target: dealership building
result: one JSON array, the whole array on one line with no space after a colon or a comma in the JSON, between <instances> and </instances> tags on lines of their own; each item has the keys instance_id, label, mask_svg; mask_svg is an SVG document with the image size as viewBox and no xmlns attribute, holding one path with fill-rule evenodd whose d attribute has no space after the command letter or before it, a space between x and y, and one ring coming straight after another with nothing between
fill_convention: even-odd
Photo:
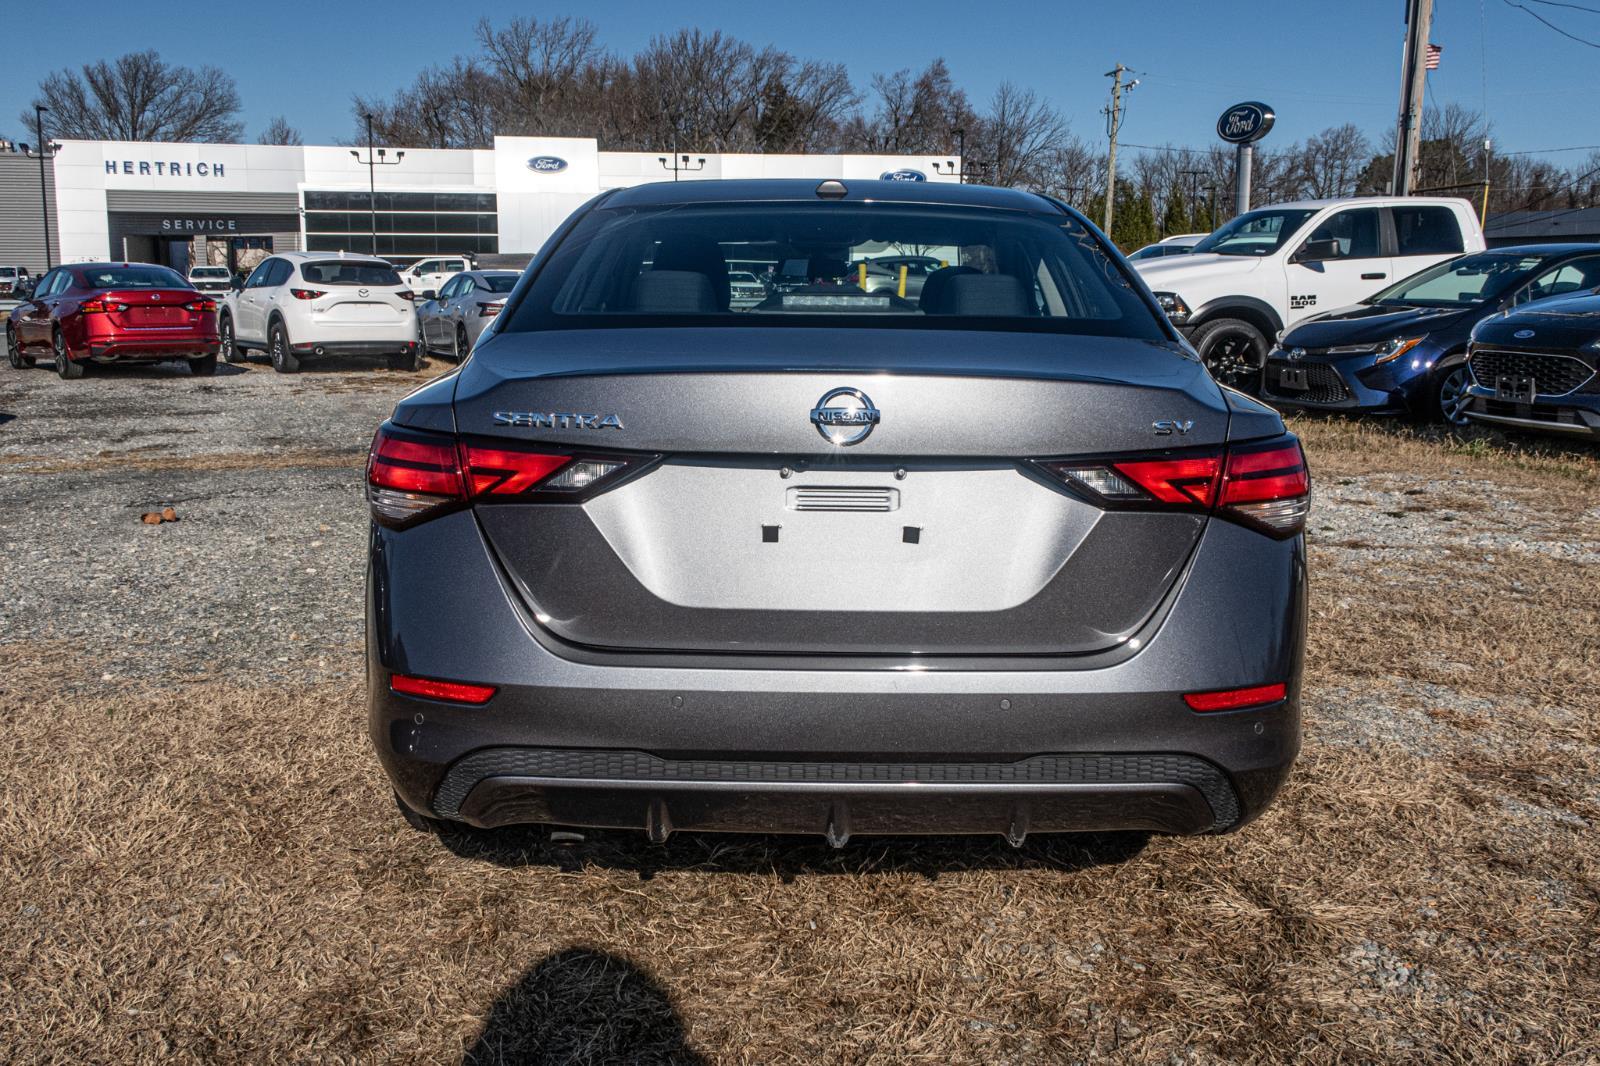
<instances>
[{"instance_id":1,"label":"dealership building","mask_svg":"<svg viewBox=\"0 0 1600 1066\"><path fill-rule=\"evenodd\" d=\"M594 138L496 137L493 149L385 149L369 173L366 148L62 140L47 160L15 150L0 151L0 265L22 264L37 274L45 265L46 219L53 262L121 260L162 263L180 270L207 263L244 271L275 250L372 252L375 225L377 254L401 263L440 254L531 255L571 211L601 191L659 181L778 177L955 181L958 159L929 156L708 154L675 155L600 151Z\"/></svg>"}]
</instances>

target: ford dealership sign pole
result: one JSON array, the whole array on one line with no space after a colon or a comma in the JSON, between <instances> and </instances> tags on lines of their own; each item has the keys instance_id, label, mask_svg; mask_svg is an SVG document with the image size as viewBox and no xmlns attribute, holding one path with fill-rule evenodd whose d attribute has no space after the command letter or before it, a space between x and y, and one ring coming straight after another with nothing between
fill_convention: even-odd
<instances>
[{"instance_id":1,"label":"ford dealership sign pole","mask_svg":"<svg viewBox=\"0 0 1600 1066\"><path fill-rule=\"evenodd\" d=\"M1221 139L1236 146L1235 214L1243 214L1249 210L1253 153L1253 144L1269 132L1275 120L1275 112L1266 104L1250 101L1229 107L1217 120L1217 133Z\"/></svg>"}]
</instances>

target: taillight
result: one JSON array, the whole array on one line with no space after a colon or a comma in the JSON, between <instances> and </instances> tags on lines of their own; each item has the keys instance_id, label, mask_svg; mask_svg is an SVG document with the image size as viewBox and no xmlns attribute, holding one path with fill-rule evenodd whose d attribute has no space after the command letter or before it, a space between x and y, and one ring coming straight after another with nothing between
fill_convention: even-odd
<instances>
[{"instance_id":1,"label":"taillight","mask_svg":"<svg viewBox=\"0 0 1600 1066\"><path fill-rule=\"evenodd\" d=\"M1299 441L1290 434L1265 443L1147 456L1044 461L1038 465L1098 501L1113 506L1173 508L1210 511L1250 524L1273 536L1286 537L1302 530L1309 507L1309 477Z\"/></svg>"},{"instance_id":2,"label":"taillight","mask_svg":"<svg viewBox=\"0 0 1600 1066\"><path fill-rule=\"evenodd\" d=\"M309 289L291 288L290 292L293 297L300 300L313 300L325 295L325 291Z\"/></svg>"},{"instance_id":3,"label":"taillight","mask_svg":"<svg viewBox=\"0 0 1600 1066\"><path fill-rule=\"evenodd\" d=\"M594 455L544 451L457 440L447 435L403 429L385 423L376 433L367 464L367 494L375 521L397 526L471 502L547 502L583 500L654 460L654 456Z\"/></svg>"},{"instance_id":4,"label":"taillight","mask_svg":"<svg viewBox=\"0 0 1600 1066\"><path fill-rule=\"evenodd\" d=\"M400 298L409 301L414 301L416 297L412 290L400 290L395 293L395 295Z\"/></svg>"},{"instance_id":5,"label":"taillight","mask_svg":"<svg viewBox=\"0 0 1600 1066\"><path fill-rule=\"evenodd\" d=\"M114 301L102 296L96 296L83 301L79 306L79 311L86 314L107 313L124 311L128 309L128 305Z\"/></svg>"},{"instance_id":6,"label":"taillight","mask_svg":"<svg viewBox=\"0 0 1600 1066\"><path fill-rule=\"evenodd\" d=\"M474 705L483 705L497 692L494 686L429 679L399 674L392 674L390 688L397 693L436 700Z\"/></svg>"},{"instance_id":7,"label":"taillight","mask_svg":"<svg viewBox=\"0 0 1600 1066\"><path fill-rule=\"evenodd\" d=\"M188 310L198 313L214 312L217 308L216 302L208 299L200 299L188 303L184 305Z\"/></svg>"},{"instance_id":8,"label":"taillight","mask_svg":"<svg viewBox=\"0 0 1600 1066\"><path fill-rule=\"evenodd\" d=\"M504 301L486 302L479 301L477 305L480 317L492 317L498 314L504 308Z\"/></svg>"}]
</instances>

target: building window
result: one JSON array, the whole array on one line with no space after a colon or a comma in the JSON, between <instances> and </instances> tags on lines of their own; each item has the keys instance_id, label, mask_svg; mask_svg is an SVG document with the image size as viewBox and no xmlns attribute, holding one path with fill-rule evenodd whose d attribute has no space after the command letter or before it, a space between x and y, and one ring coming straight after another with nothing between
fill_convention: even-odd
<instances>
[{"instance_id":1,"label":"building window","mask_svg":"<svg viewBox=\"0 0 1600 1066\"><path fill-rule=\"evenodd\" d=\"M377 210L375 221L371 209L373 198L366 191L304 190L302 197L307 251L372 252L374 220L377 233L377 255L404 260L439 254L498 253L497 197L491 193L377 192L375 202Z\"/></svg>"}]
</instances>

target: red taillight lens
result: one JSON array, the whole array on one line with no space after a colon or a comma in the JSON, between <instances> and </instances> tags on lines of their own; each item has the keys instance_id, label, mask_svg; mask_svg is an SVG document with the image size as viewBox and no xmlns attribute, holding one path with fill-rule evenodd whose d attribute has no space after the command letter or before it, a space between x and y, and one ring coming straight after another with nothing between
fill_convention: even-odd
<instances>
[{"instance_id":1,"label":"red taillight lens","mask_svg":"<svg viewBox=\"0 0 1600 1066\"><path fill-rule=\"evenodd\" d=\"M1223 466L1221 453L1215 453L1169 459L1120 461L1112 464L1115 470L1161 502L1172 504L1193 504L1208 507L1214 502L1217 482Z\"/></svg>"},{"instance_id":2,"label":"red taillight lens","mask_svg":"<svg viewBox=\"0 0 1600 1066\"><path fill-rule=\"evenodd\" d=\"M1301 531L1310 506L1310 481L1301 446L1291 434L1263 444L1237 446L1223 450L1190 452L1147 457L1047 461L1038 465L1108 505L1139 507L1163 506L1216 511L1219 515L1241 520L1273 536L1285 537Z\"/></svg>"},{"instance_id":3,"label":"red taillight lens","mask_svg":"<svg viewBox=\"0 0 1600 1066\"><path fill-rule=\"evenodd\" d=\"M480 317L492 317L498 314L504 308L504 301L488 302L483 302L479 301L477 305Z\"/></svg>"},{"instance_id":4,"label":"red taillight lens","mask_svg":"<svg viewBox=\"0 0 1600 1066\"><path fill-rule=\"evenodd\" d=\"M410 290L400 290L394 294L402 299L409 301L414 301L416 298L415 294Z\"/></svg>"},{"instance_id":5,"label":"red taillight lens","mask_svg":"<svg viewBox=\"0 0 1600 1066\"><path fill-rule=\"evenodd\" d=\"M208 299L199 299L191 302L185 305L186 309L198 313L214 312L217 308L216 302Z\"/></svg>"},{"instance_id":6,"label":"red taillight lens","mask_svg":"<svg viewBox=\"0 0 1600 1066\"><path fill-rule=\"evenodd\" d=\"M79 312L89 314L118 312L127 310L127 305L102 296L96 296L83 301L79 306Z\"/></svg>"},{"instance_id":7,"label":"red taillight lens","mask_svg":"<svg viewBox=\"0 0 1600 1066\"><path fill-rule=\"evenodd\" d=\"M494 495L501 496L519 495L528 492L572 460L569 456L499 449L463 444L461 450L470 493L474 496Z\"/></svg>"},{"instance_id":8,"label":"red taillight lens","mask_svg":"<svg viewBox=\"0 0 1600 1066\"><path fill-rule=\"evenodd\" d=\"M309 289L291 288L290 292L293 297L300 300L313 300L325 295L325 291Z\"/></svg>"},{"instance_id":9,"label":"red taillight lens","mask_svg":"<svg viewBox=\"0 0 1600 1066\"><path fill-rule=\"evenodd\" d=\"M1277 683L1227 690L1186 694L1183 698L1190 708L1199 712L1211 712L1233 710L1265 705L1285 700L1287 693L1286 683Z\"/></svg>"},{"instance_id":10,"label":"red taillight lens","mask_svg":"<svg viewBox=\"0 0 1600 1066\"><path fill-rule=\"evenodd\" d=\"M486 704L498 690L493 686L428 679L394 673L391 677L391 689L396 693L436 700L474 705Z\"/></svg>"},{"instance_id":11,"label":"red taillight lens","mask_svg":"<svg viewBox=\"0 0 1600 1066\"><path fill-rule=\"evenodd\" d=\"M399 526L436 509L465 501L466 495L453 437L398 431L386 424L378 429L373 442L367 467L367 494L374 518L381 523Z\"/></svg>"}]
</instances>

